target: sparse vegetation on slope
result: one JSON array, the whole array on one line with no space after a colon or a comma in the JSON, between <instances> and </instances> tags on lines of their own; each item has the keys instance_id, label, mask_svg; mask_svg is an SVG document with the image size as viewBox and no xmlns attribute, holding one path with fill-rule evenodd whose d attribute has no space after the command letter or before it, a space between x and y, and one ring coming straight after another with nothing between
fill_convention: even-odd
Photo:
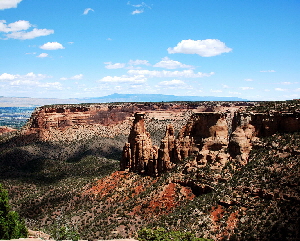
<instances>
[{"instance_id":1,"label":"sparse vegetation on slope","mask_svg":"<svg viewBox=\"0 0 300 241\"><path fill-rule=\"evenodd\" d=\"M127 139L127 135L121 133L114 138L95 136L86 136L78 141L48 141L25 140L16 134L3 140L0 145L0 181L9 192L12 207L24 217L29 228L45 231L53 236L58 235L63 238L66 233L86 239L134 237L137 231L146 227L154 230L158 227L177 235L184 237L186 231L191 232L197 237L218 240L285 240L300 239L300 210L299 184L300 162L300 133L276 133L272 136L262 137L254 143L247 162L243 166L240 162L230 161L220 170L212 170L209 165L187 172L186 164L193 160L192 156L183 161L170 171L158 177L151 177L125 171L118 171L122 148ZM165 126L171 122L177 122L176 130L186 123L187 119L184 115L179 121L168 119L157 119L149 117L145 122L148 130L156 144L164 134ZM63 230L54 228L58 226L63 227ZM296 112L299 108L290 107ZM267 105L264 110L271 110ZM281 103L284 108L287 104Z\"/></svg>"},{"instance_id":2,"label":"sparse vegetation on slope","mask_svg":"<svg viewBox=\"0 0 300 241\"><path fill-rule=\"evenodd\" d=\"M4 189L0 183L0 239L12 239L23 238L27 237L28 232L24 222L25 221L21 220L18 213L9 209L11 209L9 203L8 195L7 190Z\"/></svg>"}]
</instances>

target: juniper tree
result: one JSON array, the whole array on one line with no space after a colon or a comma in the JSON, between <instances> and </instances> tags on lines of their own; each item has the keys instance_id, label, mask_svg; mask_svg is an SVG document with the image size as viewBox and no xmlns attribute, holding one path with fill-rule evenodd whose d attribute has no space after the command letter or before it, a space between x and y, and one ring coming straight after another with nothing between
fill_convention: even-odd
<instances>
[{"instance_id":1,"label":"juniper tree","mask_svg":"<svg viewBox=\"0 0 300 241\"><path fill-rule=\"evenodd\" d=\"M0 183L0 239L14 239L27 237L28 232L23 221L20 218L18 213L14 211L11 211L10 208L7 189L6 191Z\"/></svg>"}]
</instances>

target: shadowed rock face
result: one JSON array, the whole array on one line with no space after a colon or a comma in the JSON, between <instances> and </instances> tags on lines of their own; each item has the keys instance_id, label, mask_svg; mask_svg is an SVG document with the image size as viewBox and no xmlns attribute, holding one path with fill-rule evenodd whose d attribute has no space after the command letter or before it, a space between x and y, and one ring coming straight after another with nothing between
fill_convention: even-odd
<instances>
[{"instance_id":1,"label":"shadowed rock face","mask_svg":"<svg viewBox=\"0 0 300 241\"><path fill-rule=\"evenodd\" d=\"M296 112L294 113L283 113L277 112L269 114L263 113L244 113L236 112L233 119L233 124L235 127L240 126L245 126L249 124L253 125L255 129L255 136L259 137L263 137L270 136L278 132L283 133L291 132L296 132L300 130L300 114Z\"/></svg>"},{"instance_id":2,"label":"shadowed rock face","mask_svg":"<svg viewBox=\"0 0 300 241\"><path fill-rule=\"evenodd\" d=\"M154 175L155 170L157 165L157 148L153 147L149 132L146 131L145 126L144 119L145 113L136 113L132 128L131 129L128 140L123 149L123 153L122 160L120 164L122 170L128 169L131 171L141 173L146 173L149 175Z\"/></svg>"},{"instance_id":3,"label":"shadowed rock face","mask_svg":"<svg viewBox=\"0 0 300 241\"><path fill-rule=\"evenodd\" d=\"M165 136L161 141L160 147L158 151L156 146L152 146L152 142L149 134L146 130L144 120L144 115L140 113L136 114L134 123L129 138L129 143L125 143L121 165L121 171L127 168L131 171L147 174L153 176L159 175L172 169L176 164L181 162L188 157L190 160L186 165L186 172L193 172L202 167L209 165L212 170L220 171L230 159L244 165L248 162L249 154L252 148L253 142L262 137L273 135L277 132L293 132L300 131L300 119L298 113L273 113L272 115L259 113L245 113L235 112L232 118L229 113L209 112L201 112L193 114L188 122L180 131L177 138L174 135L174 129L172 125L167 126Z\"/></svg>"}]
</instances>

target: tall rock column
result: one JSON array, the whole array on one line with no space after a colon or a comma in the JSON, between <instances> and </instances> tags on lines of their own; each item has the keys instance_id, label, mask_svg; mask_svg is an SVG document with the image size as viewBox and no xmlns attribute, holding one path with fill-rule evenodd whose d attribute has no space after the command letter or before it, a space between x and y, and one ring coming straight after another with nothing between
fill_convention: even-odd
<instances>
[{"instance_id":1,"label":"tall rock column","mask_svg":"<svg viewBox=\"0 0 300 241\"><path fill-rule=\"evenodd\" d=\"M120 165L121 170L129 169L131 171L141 173L146 173L153 176L156 169L157 157L157 148L152 146L152 141L150 135L146 130L144 120L145 113L136 113L132 128L128 139L128 143L126 143L123 149L123 153L122 158Z\"/></svg>"}]
</instances>

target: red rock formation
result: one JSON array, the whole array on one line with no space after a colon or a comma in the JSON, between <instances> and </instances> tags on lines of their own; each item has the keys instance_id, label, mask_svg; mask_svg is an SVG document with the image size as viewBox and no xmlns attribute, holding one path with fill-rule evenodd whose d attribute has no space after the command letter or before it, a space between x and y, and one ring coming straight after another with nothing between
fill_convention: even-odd
<instances>
[{"instance_id":1,"label":"red rock formation","mask_svg":"<svg viewBox=\"0 0 300 241\"><path fill-rule=\"evenodd\" d=\"M233 123L234 129L238 126L245 126L249 124L253 125L255 129L255 136L259 137L263 137L272 135L278 132L284 133L289 132L295 132L300 131L300 113L294 112L296 113L283 113L279 112L269 113L252 113L236 112L233 119Z\"/></svg>"},{"instance_id":2,"label":"red rock formation","mask_svg":"<svg viewBox=\"0 0 300 241\"><path fill-rule=\"evenodd\" d=\"M255 113L246 113L235 112L233 119L230 113L209 112L194 113L188 123L183 127L179 133L178 138L174 137L174 129L172 125L167 126L165 137L161 141L160 147L157 153L157 147L153 147L149 133L145 131L144 114L136 114L136 118L129 137L129 144L125 144L121 166L121 170L129 169L140 173L147 173L154 176L170 170L178 163L182 162L185 158L191 158L186 164L185 171L190 172L196 171L199 168L209 165L211 169L219 171L224 167L229 160L234 160L243 165L247 163L252 146L253 141L262 136L268 136L280 131L287 132L300 131L300 121L297 114L276 113L272 115Z\"/></svg>"},{"instance_id":3,"label":"red rock formation","mask_svg":"<svg viewBox=\"0 0 300 241\"><path fill-rule=\"evenodd\" d=\"M131 171L141 173L146 173L150 175L155 175L156 166L157 158L157 147L153 147L152 142L150 135L146 130L144 120L145 113L136 113L132 128L131 129L130 134L128 139L128 143L125 144L123 151L123 155L122 159L120 163L121 170L125 170L127 167Z\"/></svg>"},{"instance_id":4,"label":"red rock formation","mask_svg":"<svg viewBox=\"0 0 300 241\"><path fill-rule=\"evenodd\" d=\"M175 148L175 142L174 129L172 125L168 125L166 129L165 137L162 139L160 148L159 151L158 161L159 159L158 172L159 174L166 171L171 170L174 165L180 158L180 154L178 149Z\"/></svg>"},{"instance_id":5,"label":"red rock formation","mask_svg":"<svg viewBox=\"0 0 300 241\"><path fill-rule=\"evenodd\" d=\"M122 160L120 166L122 171L129 167L130 171L141 173L146 173L153 176L161 174L172 169L176 164L193 155L196 161L187 168L201 166L205 166L208 161L218 168L226 164L228 157L225 151L228 144L228 129L225 114L215 113L198 113L194 115L189 123L181 130L177 139L174 137L174 129L172 125L167 125L165 137L162 139L157 157L157 147L153 147L149 133L145 129L144 114L140 113L136 113L134 123L129 136L129 142L124 145Z\"/></svg>"},{"instance_id":6,"label":"red rock formation","mask_svg":"<svg viewBox=\"0 0 300 241\"><path fill-rule=\"evenodd\" d=\"M231 158L237 159L241 164L246 164L248 161L249 154L252 148L253 141L260 137L270 136L278 132L284 133L285 132L293 132L300 131L300 115L297 113L282 113L276 112L271 114L263 113L245 113L235 112L233 120L233 131L230 138L230 142L228 147Z\"/></svg>"},{"instance_id":7,"label":"red rock formation","mask_svg":"<svg viewBox=\"0 0 300 241\"><path fill-rule=\"evenodd\" d=\"M8 133L12 132L17 131L17 130L10 127L4 126L0 126L0 135L5 134L3 133Z\"/></svg>"}]
</instances>

